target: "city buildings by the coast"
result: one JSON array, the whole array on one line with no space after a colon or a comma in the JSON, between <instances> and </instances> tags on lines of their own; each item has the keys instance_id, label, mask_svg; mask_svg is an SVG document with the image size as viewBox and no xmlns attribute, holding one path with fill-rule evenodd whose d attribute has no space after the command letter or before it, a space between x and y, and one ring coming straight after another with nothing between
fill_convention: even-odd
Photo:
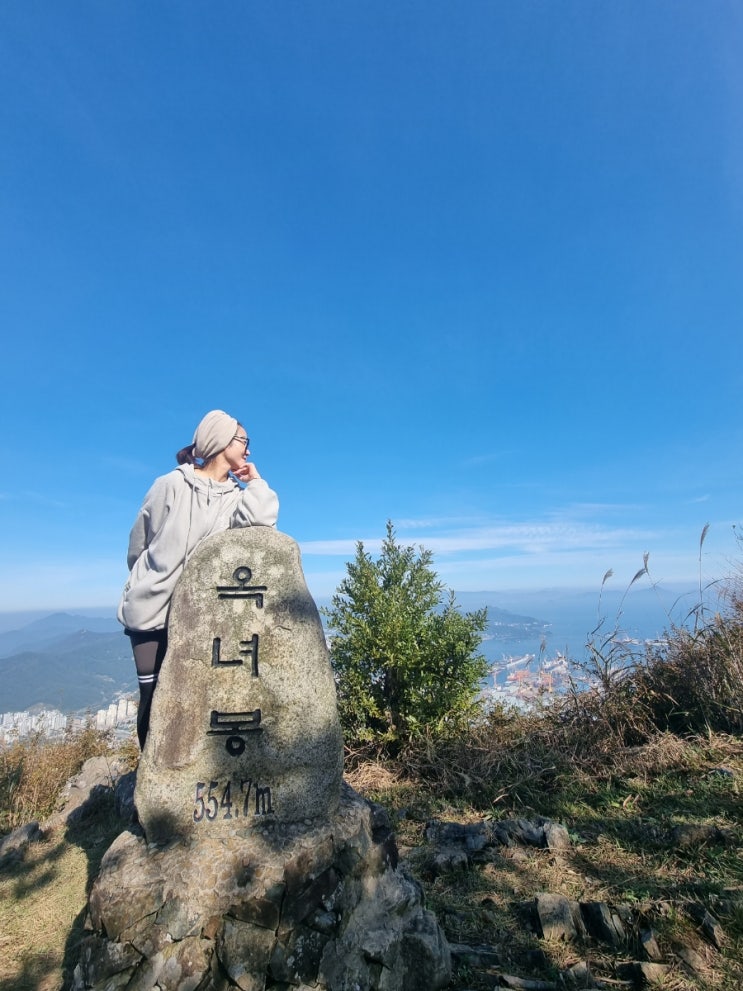
<instances>
[{"instance_id":1,"label":"city buildings by the coast","mask_svg":"<svg viewBox=\"0 0 743 991\"><path fill-rule=\"evenodd\" d=\"M66 714L56 709L47 709L43 708L20 712L8 712L0 714L0 745L5 745L38 733L50 739L62 737L67 733L75 733L91 725L101 731L110 730L127 734L132 731L136 721L137 703L133 698L124 695L107 706L92 713L76 714Z\"/></svg>"}]
</instances>

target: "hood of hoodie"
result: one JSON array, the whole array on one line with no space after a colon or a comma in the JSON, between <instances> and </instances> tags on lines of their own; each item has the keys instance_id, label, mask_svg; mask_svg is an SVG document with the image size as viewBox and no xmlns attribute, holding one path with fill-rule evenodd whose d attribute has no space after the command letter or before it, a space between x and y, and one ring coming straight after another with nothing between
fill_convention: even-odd
<instances>
[{"instance_id":1,"label":"hood of hoodie","mask_svg":"<svg viewBox=\"0 0 743 991\"><path fill-rule=\"evenodd\" d=\"M234 492L239 486L236 480L229 478L223 482L217 481L210 478L196 474L194 465L187 464L179 466L177 470L182 474L184 479L191 488L194 497L199 501L204 498L208 506L213 499L219 499L223 496Z\"/></svg>"},{"instance_id":2,"label":"hood of hoodie","mask_svg":"<svg viewBox=\"0 0 743 991\"><path fill-rule=\"evenodd\" d=\"M187 528L185 539L184 564L188 559L195 548L206 536L228 526L226 514L231 513L234 506L235 492L241 488L234 479L228 478L225 482L216 481L208 477L197 475L193 465L182 465L177 469L190 489L190 495ZM228 495L233 498L227 500Z\"/></svg>"}]
</instances>

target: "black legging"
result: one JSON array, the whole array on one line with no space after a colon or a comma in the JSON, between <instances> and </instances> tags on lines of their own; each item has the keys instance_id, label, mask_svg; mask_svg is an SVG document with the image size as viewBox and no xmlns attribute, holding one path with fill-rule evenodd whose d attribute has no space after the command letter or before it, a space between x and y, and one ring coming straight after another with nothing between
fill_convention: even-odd
<instances>
[{"instance_id":1,"label":"black legging","mask_svg":"<svg viewBox=\"0 0 743 991\"><path fill-rule=\"evenodd\" d=\"M148 732L152 700L161 666L167 650L167 630L139 631L124 629L131 642L137 673L140 695L137 719L137 731L140 748L143 749Z\"/></svg>"}]
</instances>

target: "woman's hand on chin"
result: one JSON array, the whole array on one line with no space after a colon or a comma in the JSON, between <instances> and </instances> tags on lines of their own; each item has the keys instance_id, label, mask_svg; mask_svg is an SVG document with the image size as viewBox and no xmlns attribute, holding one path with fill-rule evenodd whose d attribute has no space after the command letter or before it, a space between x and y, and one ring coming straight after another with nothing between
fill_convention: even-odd
<instances>
[{"instance_id":1,"label":"woman's hand on chin","mask_svg":"<svg viewBox=\"0 0 743 991\"><path fill-rule=\"evenodd\" d=\"M261 477L257 469L253 463L245 463L244 465L232 470L232 474L239 482L246 483Z\"/></svg>"}]
</instances>

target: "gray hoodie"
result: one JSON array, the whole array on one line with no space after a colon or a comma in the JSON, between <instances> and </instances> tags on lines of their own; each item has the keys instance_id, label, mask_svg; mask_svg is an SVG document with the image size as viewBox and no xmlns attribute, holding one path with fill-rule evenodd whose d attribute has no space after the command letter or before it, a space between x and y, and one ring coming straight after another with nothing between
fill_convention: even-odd
<instances>
[{"instance_id":1,"label":"gray hoodie","mask_svg":"<svg viewBox=\"0 0 743 991\"><path fill-rule=\"evenodd\" d=\"M176 584L190 555L205 537L229 528L257 525L275 526L278 515L278 497L263 479L253 479L243 489L234 479L218 482L196 475L193 465L183 465L156 480L147 494L130 534L127 562L130 572L118 608L118 620L129 629L143 632L166 627L170 601Z\"/></svg>"}]
</instances>

